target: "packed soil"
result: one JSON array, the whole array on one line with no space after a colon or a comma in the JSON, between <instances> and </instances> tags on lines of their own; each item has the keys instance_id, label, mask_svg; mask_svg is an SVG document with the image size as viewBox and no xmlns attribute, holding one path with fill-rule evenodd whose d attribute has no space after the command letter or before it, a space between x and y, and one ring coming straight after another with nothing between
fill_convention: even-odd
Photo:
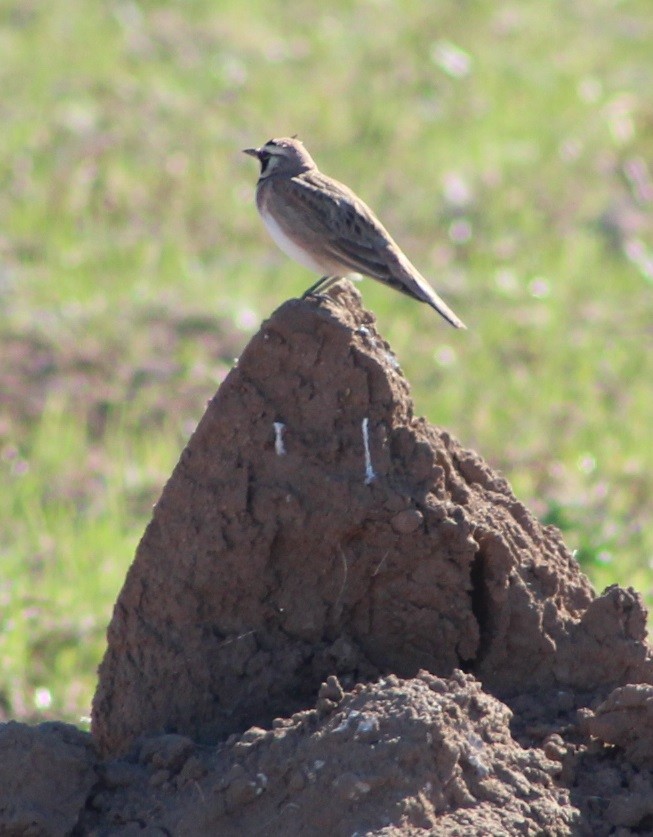
<instances>
[{"instance_id":1,"label":"packed soil","mask_svg":"<svg viewBox=\"0 0 653 837\"><path fill-rule=\"evenodd\" d=\"M94 703L91 736L58 722L32 727L13 722L0 726L0 834L348 835L359 834L518 835L624 835L653 833L653 663L646 639L646 611L634 590L612 587L597 597L555 528L541 526L479 455L414 415L408 384L353 287L342 282L328 298L287 302L263 325L219 388L164 488L116 603Z\"/></svg>"}]
</instances>

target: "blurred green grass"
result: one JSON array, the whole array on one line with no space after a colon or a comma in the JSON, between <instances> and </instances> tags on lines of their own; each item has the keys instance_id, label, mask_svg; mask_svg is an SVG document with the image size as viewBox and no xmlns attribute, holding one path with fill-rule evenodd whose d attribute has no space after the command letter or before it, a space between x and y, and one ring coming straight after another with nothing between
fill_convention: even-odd
<instances>
[{"instance_id":1,"label":"blurred green grass","mask_svg":"<svg viewBox=\"0 0 653 837\"><path fill-rule=\"evenodd\" d=\"M87 714L110 610L154 502L207 399L259 320L313 279L275 250L253 210L254 164L239 149L297 131L325 171L350 185L372 205L411 257L471 328L465 335L448 330L429 310L366 280L361 289L413 386L417 412L446 427L507 474L518 496L544 520L560 526L598 589L614 581L635 586L652 601L653 376L653 102L653 24L648 1L561 0L496 3L480 0L334 2L322 10L310 2L106 2L5 0L0 6L0 354L1 565L0 714L22 718L59 717L76 720Z\"/></svg>"}]
</instances>

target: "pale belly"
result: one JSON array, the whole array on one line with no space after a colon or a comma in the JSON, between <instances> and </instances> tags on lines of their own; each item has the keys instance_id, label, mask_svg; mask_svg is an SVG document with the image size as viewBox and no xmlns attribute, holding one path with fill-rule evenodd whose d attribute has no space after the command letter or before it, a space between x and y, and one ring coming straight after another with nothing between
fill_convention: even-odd
<instances>
[{"instance_id":1,"label":"pale belly","mask_svg":"<svg viewBox=\"0 0 653 837\"><path fill-rule=\"evenodd\" d=\"M280 249L287 255L308 269L320 275L333 275L344 276L348 273L333 263L319 261L309 252L300 246L286 234L272 216L267 211L261 211L261 216L270 235Z\"/></svg>"}]
</instances>

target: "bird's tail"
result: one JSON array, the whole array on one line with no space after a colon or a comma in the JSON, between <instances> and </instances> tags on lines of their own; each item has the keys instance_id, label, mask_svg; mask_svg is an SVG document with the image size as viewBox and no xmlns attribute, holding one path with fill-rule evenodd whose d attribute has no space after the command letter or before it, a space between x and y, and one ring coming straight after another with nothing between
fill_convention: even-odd
<instances>
[{"instance_id":1,"label":"bird's tail","mask_svg":"<svg viewBox=\"0 0 653 837\"><path fill-rule=\"evenodd\" d=\"M401 290L419 300L428 304L434 309L448 322L454 327L460 329L466 329L465 324L441 298L423 276L406 260L402 265L404 275Z\"/></svg>"},{"instance_id":2,"label":"bird's tail","mask_svg":"<svg viewBox=\"0 0 653 837\"><path fill-rule=\"evenodd\" d=\"M449 323L456 328L461 329L466 329L466 325L462 321L431 287L427 285L427 292L420 298L433 308Z\"/></svg>"}]
</instances>

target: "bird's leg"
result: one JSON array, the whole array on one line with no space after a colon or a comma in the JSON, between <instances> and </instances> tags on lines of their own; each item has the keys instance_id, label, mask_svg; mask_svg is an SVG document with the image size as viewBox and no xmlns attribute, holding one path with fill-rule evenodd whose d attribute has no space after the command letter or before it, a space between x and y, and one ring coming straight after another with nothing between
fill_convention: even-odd
<instances>
[{"instance_id":1,"label":"bird's leg","mask_svg":"<svg viewBox=\"0 0 653 837\"><path fill-rule=\"evenodd\" d=\"M323 276L305 291L301 298L304 299L310 296L323 296L323 292L325 291L340 279L342 277L336 276L328 276Z\"/></svg>"}]
</instances>

